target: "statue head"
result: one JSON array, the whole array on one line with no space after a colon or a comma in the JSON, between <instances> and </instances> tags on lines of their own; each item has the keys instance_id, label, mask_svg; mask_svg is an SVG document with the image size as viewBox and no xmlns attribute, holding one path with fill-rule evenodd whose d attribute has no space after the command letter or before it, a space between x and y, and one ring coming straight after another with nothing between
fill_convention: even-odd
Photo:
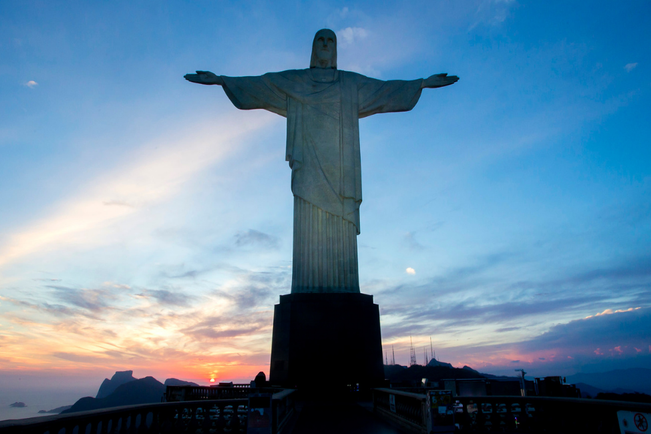
<instances>
[{"instance_id":1,"label":"statue head","mask_svg":"<svg viewBox=\"0 0 651 434\"><path fill-rule=\"evenodd\" d=\"M313 43L312 54L310 64L310 68L337 69L337 58L336 35L331 29L320 29L315 35Z\"/></svg>"}]
</instances>

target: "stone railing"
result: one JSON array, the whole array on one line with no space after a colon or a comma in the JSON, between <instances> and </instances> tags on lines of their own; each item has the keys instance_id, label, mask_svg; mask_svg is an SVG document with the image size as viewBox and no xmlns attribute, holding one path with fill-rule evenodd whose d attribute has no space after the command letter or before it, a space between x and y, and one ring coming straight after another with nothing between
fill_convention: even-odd
<instances>
[{"instance_id":1,"label":"stone railing","mask_svg":"<svg viewBox=\"0 0 651 434\"><path fill-rule=\"evenodd\" d=\"M455 397L453 409L457 432L468 432L479 433L490 432L513 433L620 433L620 423L618 415L642 413L651 414L651 404L572 398L532 397L508 396L486 396L484 397ZM429 415L426 395L390 389L374 389L373 394L374 412L383 419L398 425L408 432L417 433L426 433Z\"/></svg>"},{"instance_id":2,"label":"stone railing","mask_svg":"<svg viewBox=\"0 0 651 434\"><path fill-rule=\"evenodd\" d=\"M229 386L222 387L218 386L213 387L199 386L167 386L165 396L166 402L199 400L212 399L230 399L245 398L252 393L275 393L284 390L279 388L251 388L249 384L233 384Z\"/></svg>"},{"instance_id":3,"label":"stone railing","mask_svg":"<svg viewBox=\"0 0 651 434\"><path fill-rule=\"evenodd\" d=\"M273 433L282 433L294 415L295 407L295 400L296 394L294 389L286 389L273 395L272 406L272 419Z\"/></svg>"},{"instance_id":4,"label":"stone railing","mask_svg":"<svg viewBox=\"0 0 651 434\"><path fill-rule=\"evenodd\" d=\"M142 434L187 433L246 433L248 406L248 398L231 399L171 402L118 407L66 414L0 422L0 434L93 434L134 433ZM294 390L285 390L272 396L272 433L280 434L294 412Z\"/></svg>"},{"instance_id":5,"label":"stone railing","mask_svg":"<svg viewBox=\"0 0 651 434\"><path fill-rule=\"evenodd\" d=\"M401 391L393 389L385 389L381 388L373 390L373 408L375 413L382 418L400 426L408 432L419 433L427 433L427 402L426 395Z\"/></svg>"}]
</instances>

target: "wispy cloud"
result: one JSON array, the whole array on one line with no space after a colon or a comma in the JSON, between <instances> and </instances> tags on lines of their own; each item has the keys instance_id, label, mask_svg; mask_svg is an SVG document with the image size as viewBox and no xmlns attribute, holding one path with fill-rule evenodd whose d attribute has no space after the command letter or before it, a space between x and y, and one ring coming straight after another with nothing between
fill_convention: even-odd
<instances>
[{"instance_id":1,"label":"wispy cloud","mask_svg":"<svg viewBox=\"0 0 651 434\"><path fill-rule=\"evenodd\" d=\"M259 247L267 249L276 249L280 246L280 241L277 237L255 230L251 229L244 232L237 233L234 237L236 247Z\"/></svg>"},{"instance_id":2,"label":"wispy cloud","mask_svg":"<svg viewBox=\"0 0 651 434\"><path fill-rule=\"evenodd\" d=\"M36 81L32 80L31 80L27 82L26 81L25 86L26 86L30 88L34 88L39 85L38 84Z\"/></svg>"},{"instance_id":3,"label":"wispy cloud","mask_svg":"<svg viewBox=\"0 0 651 434\"><path fill-rule=\"evenodd\" d=\"M229 328L228 323L221 327L211 326L201 326L201 325L184 330L184 332L196 339L203 340L207 339L210 340L218 340L251 335L261 330L263 326L261 325L257 325L244 328Z\"/></svg>"},{"instance_id":4,"label":"wispy cloud","mask_svg":"<svg viewBox=\"0 0 651 434\"><path fill-rule=\"evenodd\" d=\"M500 26L509 16L511 8L516 4L515 0L482 0L476 10L475 15L476 18L474 22L470 27L471 30L480 24L484 24L490 26Z\"/></svg>"},{"instance_id":5,"label":"wispy cloud","mask_svg":"<svg viewBox=\"0 0 651 434\"><path fill-rule=\"evenodd\" d=\"M413 232L407 232L404 236L403 240L408 249L413 250L423 250L425 247L416 240Z\"/></svg>"},{"instance_id":6,"label":"wispy cloud","mask_svg":"<svg viewBox=\"0 0 651 434\"><path fill-rule=\"evenodd\" d=\"M61 245L82 238L85 245L90 246L104 225L131 215L139 210L138 205L151 205L169 199L179 192L183 184L217 161L226 157L236 147L232 144L241 140L248 133L266 124L269 118L250 116L244 122L234 123L222 128L228 122L208 128L203 127L178 134L173 139L161 138L151 144L147 144L124 160L135 162L126 164L110 173L88 181L89 188L78 196L65 200L58 205L58 210L15 231L4 246L0 246L0 266L25 255L44 250L53 245ZM156 152L148 151L156 147Z\"/></svg>"},{"instance_id":7,"label":"wispy cloud","mask_svg":"<svg viewBox=\"0 0 651 434\"><path fill-rule=\"evenodd\" d=\"M238 279L218 286L212 293L189 296L183 288L147 289L138 290L108 282L100 288L88 289L57 285L45 286L53 292L40 294L35 298L48 298L56 301L31 301L0 297L5 306L9 303L20 307L4 317L6 324L11 324L14 330L10 341L3 343L11 346L12 350L8 358L0 361L0 366L30 368L40 364L79 369L101 365L107 369L123 370L144 367L150 376L153 370L166 366L167 371L177 376L202 372L206 375L229 375L234 378L249 370L256 372L263 369L268 357L265 343L270 337L273 297L283 291L288 281L288 271L285 267L274 270L257 272L241 270ZM211 349L205 347L205 342L211 342Z\"/></svg>"},{"instance_id":8,"label":"wispy cloud","mask_svg":"<svg viewBox=\"0 0 651 434\"><path fill-rule=\"evenodd\" d=\"M638 63L637 62L635 63L629 63L624 66L624 69L628 72L630 72L637 67Z\"/></svg>"},{"instance_id":9,"label":"wispy cloud","mask_svg":"<svg viewBox=\"0 0 651 434\"><path fill-rule=\"evenodd\" d=\"M95 313L109 307L109 301L117 299L117 296L112 289L80 289L71 287L55 285L47 285L47 287L55 290L54 297L63 302L77 307L95 312Z\"/></svg>"},{"instance_id":10,"label":"wispy cloud","mask_svg":"<svg viewBox=\"0 0 651 434\"><path fill-rule=\"evenodd\" d=\"M576 320L554 326L544 333L532 336L517 342L461 345L445 348L444 353L455 363L462 362L482 371L504 375L513 375L511 366L515 361L532 375L569 375L584 369L603 371L611 369L646 365L651 359L651 349L647 350L643 343L649 342L646 331L651 325L651 308L629 311L598 317Z\"/></svg>"},{"instance_id":11,"label":"wispy cloud","mask_svg":"<svg viewBox=\"0 0 651 434\"><path fill-rule=\"evenodd\" d=\"M348 27L339 30L335 33L338 35L338 44L341 44L343 46L351 45L355 43L368 37L369 33L366 29L359 27Z\"/></svg>"},{"instance_id":12,"label":"wispy cloud","mask_svg":"<svg viewBox=\"0 0 651 434\"><path fill-rule=\"evenodd\" d=\"M124 201L112 200L114 201L103 201L104 205L109 206L120 206L133 207L135 206Z\"/></svg>"},{"instance_id":13,"label":"wispy cloud","mask_svg":"<svg viewBox=\"0 0 651 434\"><path fill-rule=\"evenodd\" d=\"M532 351L562 349L567 352L573 351L577 353L591 353L599 347L603 349L607 348L621 354L623 346L629 348L632 355L635 351L635 347L641 347L648 342L648 330L651 330L651 308L623 310L618 313L581 319L554 326L548 331L539 336L517 345L521 350Z\"/></svg>"},{"instance_id":14,"label":"wispy cloud","mask_svg":"<svg viewBox=\"0 0 651 434\"><path fill-rule=\"evenodd\" d=\"M148 296L153 298L163 305L170 306L187 307L191 304L189 303L190 297L188 294L185 294L180 290L171 291L167 290L144 290L140 295L144 296Z\"/></svg>"},{"instance_id":15,"label":"wispy cloud","mask_svg":"<svg viewBox=\"0 0 651 434\"><path fill-rule=\"evenodd\" d=\"M481 258L465 267L448 270L427 281L374 291L382 308L383 338L392 342L402 342L406 336L413 335L415 339L438 336L456 359L479 364L490 363L488 358L482 359L479 354L496 354L491 363L499 363L501 351L518 352L512 359L528 360L520 355L526 353L533 357L537 343L561 334L560 327L549 329L547 323L571 324L567 330L578 333L580 325L596 325L593 321L581 322L580 317L588 320L632 314L643 311L651 302L648 289L651 284L651 270L648 257L633 258L620 264L614 264L607 268L598 267L577 272L526 281L512 280L500 270L508 269L517 276L519 255L502 253ZM622 352L627 344L630 355L639 353L633 348L647 348L642 339L622 343ZM600 332L595 331L594 336L588 337L589 331L580 336L588 342L597 338ZM604 342L600 348L612 349L618 346L617 342ZM487 340L495 344L490 350L483 345ZM574 353L568 352L575 364L579 360ZM531 348L523 345L529 340L535 343ZM537 354L536 357L546 357L549 361L549 354ZM599 315L586 310L596 308ZM516 348L512 342L524 342ZM419 329L421 336L414 335L414 331ZM646 330L645 325L639 324L640 330ZM568 342L564 347L570 348L572 344ZM549 346L540 344L541 349Z\"/></svg>"},{"instance_id":16,"label":"wispy cloud","mask_svg":"<svg viewBox=\"0 0 651 434\"><path fill-rule=\"evenodd\" d=\"M607 309L602 312L586 317L586 319L588 319L597 316L607 315L611 315L617 313L628 312L636 310L641 309L641 307L631 308L633 307L626 309L611 310L613 309Z\"/></svg>"}]
</instances>

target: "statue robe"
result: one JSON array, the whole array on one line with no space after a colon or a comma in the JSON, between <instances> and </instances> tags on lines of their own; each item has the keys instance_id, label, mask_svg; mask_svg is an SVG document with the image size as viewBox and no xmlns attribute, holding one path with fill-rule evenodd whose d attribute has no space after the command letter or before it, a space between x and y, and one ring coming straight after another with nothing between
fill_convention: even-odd
<instances>
[{"instance_id":1,"label":"statue robe","mask_svg":"<svg viewBox=\"0 0 651 434\"><path fill-rule=\"evenodd\" d=\"M359 208L362 201L360 149L358 119L378 113L412 110L420 97L422 80L404 81L380 81L352 72L333 70L333 80L319 81L310 69L279 72L250 77L223 77L223 88L233 104L240 109L265 109L287 118L286 158L292 170L291 188L295 198L294 213L294 240L292 293L305 292L359 292L356 237L360 232Z\"/></svg>"}]
</instances>

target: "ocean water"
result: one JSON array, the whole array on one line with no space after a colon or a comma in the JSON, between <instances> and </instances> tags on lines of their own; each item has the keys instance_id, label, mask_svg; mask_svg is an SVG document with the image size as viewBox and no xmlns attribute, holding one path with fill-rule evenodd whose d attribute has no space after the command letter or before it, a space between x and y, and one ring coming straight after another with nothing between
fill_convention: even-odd
<instances>
[{"instance_id":1,"label":"ocean water","mask_svg":"<svg viewBox=\"0 0 651 434\"><path fill-rule=\"evenodd\" d=\"M46 388L19 388L3 387L0 391L0 421L11 419L19 419L44 416L48 416L51 414L39 414L38 410L50 410L61 406L74 404L80 398L86 396L95 396L98 388L80 387L69 386L71 387L59 388L50 387ZM14 408L9 405L15 402L24 402L27 407L23 408Z\"/></svg>"}]
</instances>

